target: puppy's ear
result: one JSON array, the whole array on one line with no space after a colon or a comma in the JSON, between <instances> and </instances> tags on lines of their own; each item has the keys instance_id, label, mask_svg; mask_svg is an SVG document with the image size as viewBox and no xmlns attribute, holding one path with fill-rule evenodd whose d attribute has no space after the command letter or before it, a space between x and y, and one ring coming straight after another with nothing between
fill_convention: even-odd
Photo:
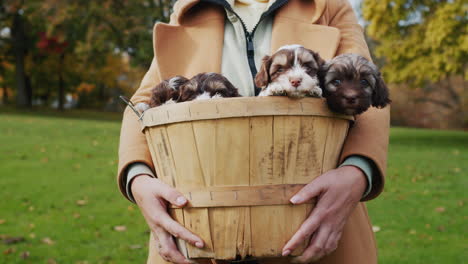
<instances>
[{"instance_id":1,"label":"puppy's ear","mask_svg":"<svg viewBox=\"0 0 468 264\"><path fill-rule=\"evenodd\" d=\"M376 82L372 96L372 106L380 108L382 108L391 103L391 101L389 97L389 91L384 81L383 80L381 73L380 72L375 76L376 78Z\"/></svg>"},{"instance_id":2,"label":"puppy's ear","mask_svg":"<svg viewBox=\"0 0 468 264\"><path fill-rule=\"evenodd\" d=\"M326 63L325 60L321 66L320 64L317 74L319 80L319 84L322 89L323 93L323 95L325 98L328 94L327 90L325 86L326 84L325 85L326 76L330 68L330 63Z\"/></svg>"},{"instance_id":3,"label":"puppy's ear","mask_svg":"<svg viewBox=\"0 0 468 264\"><path fill-rule=\"evenodd\" d=\"M325 60L321 58L319 54L317 52L311 51L311 53L312 53L315 60L316 61L319 68L319 70L322 66L323 65L325 64Z\"/></svg>"},{"instance_id":4,"label":"puppy's ear","mask_svg":"<svg viewBox=\"0 0 468 264\"><path fill-rule=\"evenodd\" d=\"M255 85L260 88L263 88L267 86L270 81L270 79L269 70L271 65L271 61L272 61L270 56L265 56L262 61L262 65L260 70L255 77Z\"/></svg>"}]
</instances>

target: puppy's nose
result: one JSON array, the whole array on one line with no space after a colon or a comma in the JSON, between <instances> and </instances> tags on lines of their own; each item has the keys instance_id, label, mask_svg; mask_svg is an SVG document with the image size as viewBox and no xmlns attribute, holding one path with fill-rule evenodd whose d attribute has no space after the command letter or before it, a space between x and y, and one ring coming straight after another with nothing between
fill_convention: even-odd
<instances>
[{"instance_id":1,"label":"puppy's nose","mask_svg":"<svg viewBox=\"0 0 468 264\"><path fill-rule=\"evenodd\" d=\"M302 78L290 78L290 82L293 87L297 87L301 84L302 80Z\"/></svg>"},{"instance_id":2,"label":"puppy's nose","mask_svg":"<svg viewBox=\"0 0 468 264\"><path fill-rule=\"evenodd\" d=\"M357 95L348 95L350 94L346 95L346 94L343 96L345 100L348 104L355 104L357 101Z\"/></svg>"},{"instance_id":3,"label":"puppy's nose","mask_svg":"<svg viewBox=\"0 0 468 264\"><path fill-rule=\"evenodd\" d=\"M346 98L347 102L350 104L355 104L356 102L356 98L354 97L352 98Z\"/></svg>"}]
</instances>

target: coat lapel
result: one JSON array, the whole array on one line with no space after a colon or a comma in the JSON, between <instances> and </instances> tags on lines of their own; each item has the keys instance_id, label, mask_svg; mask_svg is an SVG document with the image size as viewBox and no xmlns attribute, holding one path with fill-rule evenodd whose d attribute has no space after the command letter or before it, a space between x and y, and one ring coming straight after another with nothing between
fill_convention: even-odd
<instances>
[{"instance_id":1,"label":"coat lapel","mask_svg":"<svg viewBox=\"0 0 468 264\"><path fill-rule=\"evenodd\" d=\"M220 72L224 31L224 10L220 7L215 6L202 3L195 5L198 1L181 1L185 4L180 8L181 12L187 12L185 16L178 16L169 24L159 23L155 25L154 32L154 52L159 68L160 76L161 80L177 75L182 75L190 78L196 74L203 72ZM190 13L183 9L189 9L188 6L191 8Z\"/></svg>"},{"instance_id":2,"label":"coat lapel","mask_svg":"<svg viewBox=\"0 0 468 264\"><path fill-rule=\"evenodd\" d=\"M154 51L158 66L161 80L177 75L190 77L201 72L220 72L221 66L225 13L222 7L194 0L179 0L176 4L170 24L159 23L154 26ZM291 0L276 13L273 25L271 45L272 54L281 46L289 44L299 44L316 51L325 59L330 59L335 56L340 38L339 30L335 28L316 24L325 9L325 0Z\"/></svg>"},{"instance_id":3,"label":"coat lapel","mask_svg":"<svg viewBox=\"0 0 468 264\"><path fill-rule=\"evenodd\" d=\"M279 47L290 44L299 44L307 48L315 51L319 53L321 57L327 60L333 58L337 51L340 40L340 31L336 28L317 24L324 21L318 21L325 9L325 1L321 0L312 1L308 0L290 0L286 5L277 12L274 20L272 33L271 48L272 53L276 51Z\"/></svg>"}]
</instances>

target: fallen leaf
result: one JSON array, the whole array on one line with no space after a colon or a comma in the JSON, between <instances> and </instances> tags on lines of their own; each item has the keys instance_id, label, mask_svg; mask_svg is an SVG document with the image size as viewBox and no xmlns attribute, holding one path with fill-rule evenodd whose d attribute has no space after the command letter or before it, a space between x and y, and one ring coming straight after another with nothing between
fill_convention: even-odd
<instances>
[{"instance_id":1,"label":"fallen leaf","mask_svg":"<svg viewBox=\"0 0 468 264\"><path fill-rule=\"evenodd\" d=\"M9 248L3 251L4 256L5 255L8 255L15 252L16 250L13 248Z\"/></svg>"},{"instance_id":2,"label":"fallen leaf","mask_svg":"<svg viewBox=\"0 0 468 264\"><path fill-rule=\"evenodd\" d=\"M72 166L76 169L80 169L81 167L81 165L79 164L75 164Z\"/></svg>"},{"instance_id":3,"label":"fallen leaf","mask_svg":"<svg viewBox=\"0 0 468 264\"><path fill-rule=\"evenodd\" d=\"M53 259L51 258L47 260L47 264L57 264L57 262Z\"/></svg>"},{"instance_id":4,"label":"fallen leaf","mask_svg":"<svg viewBox=\"0 0 468 264\"><path fill-rule=\"evenodd\" d=\"M32 210L33 212L35 208L34 207L34 206L31 206L27 209L32 212Z\"/></svg>"},{"instance_id":5,"label":"fallen leaf","mask_svg":"<svg viewBox=\"0 0 468 264\"><path fill-rule=\"evenodd\" d=\"M438 207L434 209L436 210L434 211L441 213L445 212L446 211L445 207Z\"/></svg>"},{"instance_id":6,"label":"fallen leaf","mask_svg":"<svg viewBox=\"0 0 468 264\"><path fill-rule=\"evenodd\" d=\"M372 226L372 229L374 233L378 232L382 229L378 226Z\"/></svg>"},{"instance_id":7,"label":"fallen leaf","mask_svg":"<svg viewBox=\"0 0 468 264\"><path fill-rule=\"evenodd\" d=\"M445 230L445 226L441 225L437 227L437 230L441 232L444 232Z\"/></svg>"},{"instance_id":8,"label":"fallen leaf","mask_svg":"<svg viewBox=\"0 0 468 264\"><path fill-rule=\"evenodd\" d=\"M25 241L24 237L8 237L3 240L4 245L5 244L8 245L20 243Z\"/></svg>"},{"instance_id":9,"label":"fallen leaf","mask_svg":"<svg viewBox=\"0 0 468 264\"><path fill-rule=\"evenodd\" d=\"M0 219L0 224L3 224L7 221L5 219Z\"/></svg>"},{"instance_id":10,"label":"fallen leaf","mask_svg":"<svg viewBox=\"0 0 468 264\"><path fill-rule=\"evenodd\" d=\"M415 235L417 233L416 230L412 229L410 229L408 233L412 235Z\"/></svg>"},{"instance_id":11,"label":"fallen leaf","mask_svg":"<svg viewBox=\"0 0 468 264\"><path fill-rule=\"evenodd\" d=\"M141 245L137 244L133 245L128 246L131 247L129 248L135 250L136 249L140 249L143 247Z\"/></svg>"},{"instance_id":12,"label":"fallen leaf","mask_svg":"<svg viewBox=\"0 0 468 264\"><path fill-rule=\"evenodd\" d=\"M430 228L432 226L429 224L425 224L426 229L427 228Z\"/></svg>"},{"instance_id":13,"label":"fallen leaf","mask_svg":"<svg viewBox=\"0 0 468 264\"><path fill-rule=\"evenodd\" d=\"M459 173L461 170L461 169L457 167L453 169L455 173Z\"/></svg>"},{"instance_id":14,"label":"fallen leaf","mask_svg":"<svg viewBox=\"0 0 468 264\"><path fill-rule=\"evenodd\" d=\"M20 255L20 257L24 260L30 257L30 252L28 251L24 251L26 252L22 252Z\"/></svg>"},{"instance_id":15,"label":"fallen leaf","mask_svg":"<svg viewBox=\"0 0 468 264\"><path fill-rule=\"evenodd\" d=\"M45 157L41 159L41 162L44 163L48 163L49 159L48 157Z\"/></svg>"},{"instance_id":16,"label":"fallen leaf","mask_svg":"<svg viewBox=\"0 0 468 264\"><path fill-rule=\"evenodd\" d=\"M82 206L86 205L88 202L87 200L77 200L76 203L77 205Z\"/></svg>"},{"instance_id":17,"label":"fallen leaf","mask_svg":"<svg viewBox=\"0 0 468 264\"><path fill-rule=\"evenodd\" d=\"M135 210L133 206L131 205L130 205L127 207L128 211L134 211Z\"/></svg>"},{"instance_id":18,"label":"fallen leaf","mask_svg":"<svg viewBox=\"0 0 468 264\"><path fill-rule=\"evenodd\" d=\"M74 213L73 216L75 219L80 218L81 215L78 213Z\"/></svg>"},{"instance_id":19,"label":"fallen leaf","mask_svg":"<svg viewBox=\"0 0 468 264\"><path fill-rule=\"evenodd\" d=\"M121 225L119 226L115 226L114 229L115 231L122 232L127 230L126 226Z\"/></svg>"},{"instance_id":20,"label":"fallen leaf","mask_svg":"<svg viewBox=\"0 0 468 264\"><path fill-rule=\"evenodd\" d=\"M30 232L29 237L34 239L36 237L35 233L31 233Z\"/></svg>"},{"instance_id":21,"label":"fallen leaf","mask_svg":"<svg viewBox=\"0 0 468 264\"><path fill-rule=\"evenodd\" d=\"M46 151L46 150L43 146L40 150L41 153L45 153Z\"/></svg>"},{"instance_id":22,"label":"fallen leaf","mask_svg":"<svg viewBox=\"0 0 468 264\"><path fill-rule=\"evenodd\" d=\"M51 238L48 237L46 237L41 240L41 241L46 244L48 245L52 245L55 244L55 240L54 242Z\"/></svg>"},{"instance_id":23,"label":"fallen leaf","mask_svg":"<svg viewBox=\"0 0 468 264\"><path fill-rule=\"evenodd\" d=\"M30 229L34 229L35 228L35 224L34 223L30 223L29 226Z\"/></svg>"}]
</instances>

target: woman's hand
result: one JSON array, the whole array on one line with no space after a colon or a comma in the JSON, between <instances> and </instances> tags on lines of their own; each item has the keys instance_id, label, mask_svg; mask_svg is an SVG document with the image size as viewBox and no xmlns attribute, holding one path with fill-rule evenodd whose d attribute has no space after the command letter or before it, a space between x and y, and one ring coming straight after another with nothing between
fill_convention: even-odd
<instances>
[{"instance_id":1,"label":"woman's hand","mask_svg":"<svg viewBox=\"0 0 468 264\"><path fill-rule=\"evenodd\" d=\"M283 248L283 256L287 256L304 241L308 240L309 244L300 257L296 257L292 260L297 263L307 263L315 261L332 252L336 249L342 233L343 228L349 216L362 197L367 185L367 181L365 175L359 168L352 166L345 166L329 171L320 176L307 185L291 198L292 204L301 204L313 198L317 198L317 203L310 215Z\"/></svg>"},{"instance_id":2,"label":"woman's hand","mask_svg":"<svg viewBox=\"0 0 468 264\"><path fill-rule=\"evenodd\" d=\"M193 263L184 257L178 250L174 241L173 237L180 238L199 248L203 248L204 244L202 240L175 221L171 218L167 211L167 202L179 207L183 207L187 202L186 198L180 193L168 185L157 179L144 174L134 179L131 186L133 195L143 215L155 238L159 253L163 259L169 262L180 264Z\"/></svg>"}]
</instances>

